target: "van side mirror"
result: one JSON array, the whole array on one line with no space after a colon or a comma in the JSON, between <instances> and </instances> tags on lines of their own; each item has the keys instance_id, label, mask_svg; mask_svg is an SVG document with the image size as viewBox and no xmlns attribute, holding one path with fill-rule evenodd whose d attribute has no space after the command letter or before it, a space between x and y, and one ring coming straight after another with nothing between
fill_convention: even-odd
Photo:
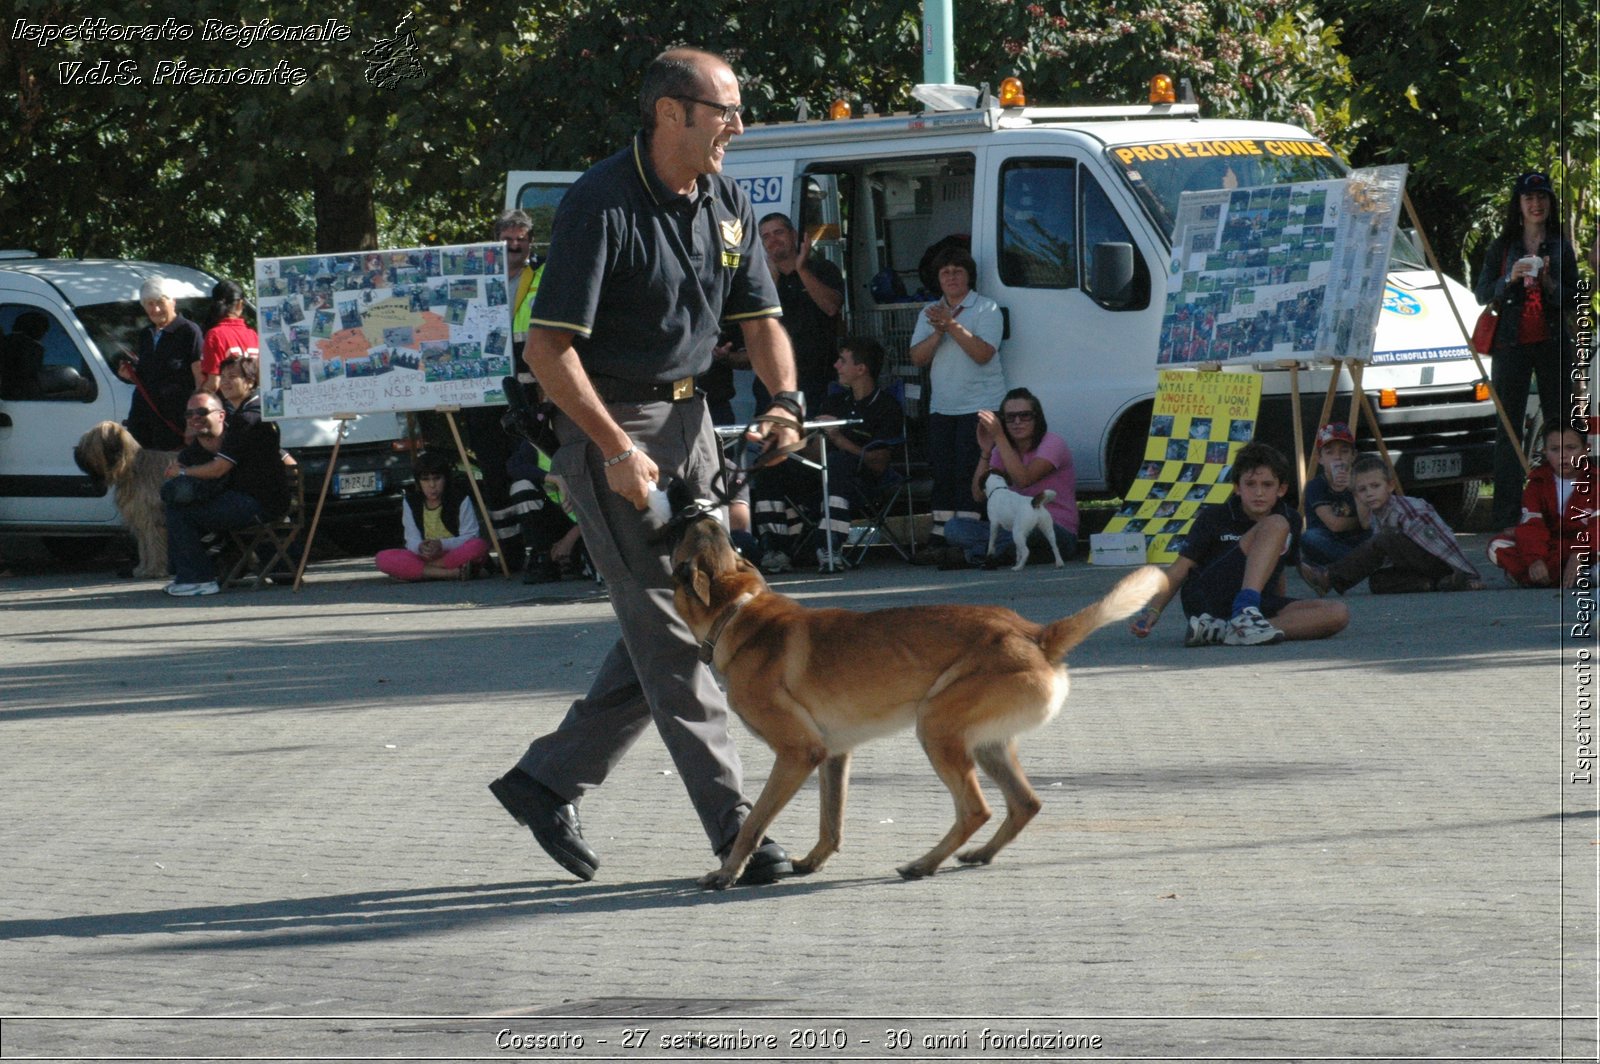
<instances>
[{"instance_id":1,"label":"van side mirror","mask_svg":"<svg viewBox=\"0 0 1600 1064\"><path fill-rule=\"evenodd\" d=\"M48 365L41 368L37 375L39 397L48 400L74 400L89 402L96 398L97 390L92 381L81 376L74 367L60 365Z\"/></svg>"},{"instance_id":2,"label":"van side mirror","mask_svg":"<svg viewBox=\"0 0 1600 1064\"><path fill-rule=\"evenodd\" d=\"M1104 305L1115 308L1129 305L1133 298L1132 290L1135 270L1133 246L1126 242L1105 242L1094 245L1092 253L1093 296Z\"/></svg>"}]
</instances>

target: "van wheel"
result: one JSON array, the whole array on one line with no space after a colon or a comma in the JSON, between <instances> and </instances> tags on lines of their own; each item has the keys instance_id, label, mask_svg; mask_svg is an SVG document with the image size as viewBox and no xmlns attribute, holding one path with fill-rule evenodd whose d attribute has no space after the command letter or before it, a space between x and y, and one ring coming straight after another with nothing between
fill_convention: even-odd
<instances>
[{"instance_id":1,"label":"van wheel","mask_svg":"<svg viewBox=\"0 0 1600 1064\"><path fill-rule=\"evenodd\" d=\"M1111 440L1106 458L1106 475L1107 491L1123 499L1136 478L1143 460L1153 406L1153 400L1135 406L1120 420L1111 435Z\"/></svg>"},{"instance_id":2,"label":"van wheel","mask_svg":"<svg viewBox=\"0 0 1600 1064\"><path fill-rule=\"evenodd\" d=\"M1449 526L1458 532L1467 530L1468 524L1479 511L1484 480L1470 480L1464 482L1417 490L1416 494L1430 503Z\"/></svg>"}]
</instances>

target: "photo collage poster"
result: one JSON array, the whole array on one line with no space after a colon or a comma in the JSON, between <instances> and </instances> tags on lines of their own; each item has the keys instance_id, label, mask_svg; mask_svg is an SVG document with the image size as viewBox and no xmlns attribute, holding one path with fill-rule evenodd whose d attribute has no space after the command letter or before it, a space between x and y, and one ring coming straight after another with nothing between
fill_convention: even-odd
<instances>
[{"instance_id":1,"label":"photo collage poster","mask_svg":"<svg viewBox=\"0 0 1600 1064\"><path fill-rule=\"evenodd\" d=\"M1182 193L1175 227L1167 296L1158 350L1157 365L1239 362L1370 360L1382 301L1395 225L1404 185L1404 165L1355 171L1349 179Z\"/></svg>"},{"instance_id":2,"label":"photo collage poster","mask_svg":"<svg viewBox=\"0 0 1600 1064\"><path fill-rule=\"evenodd\" d=\"M513 358L505 245L496 243L255 259L263 415L270 418L322 417L504 404L501 380L512 372Z\"/></svg>"},{"instance_id":3,"label":"photo collage poster","mask_svg":"<svg viewBox=\"0 0 1600 1064\"><path fill-rule=\"evenodd\" d=\"M1261 395L1262 376L1255 372L1166 370L1160 371L1144 460L1122 506L1105 527L1105 533L1133 532L1145 535L1147 562L1165 564L1175 560L1198 510L1207 503L1225 501L1232 492L1230 477L1234 455L1254 436Z\"/></svg>"}]
</instances>

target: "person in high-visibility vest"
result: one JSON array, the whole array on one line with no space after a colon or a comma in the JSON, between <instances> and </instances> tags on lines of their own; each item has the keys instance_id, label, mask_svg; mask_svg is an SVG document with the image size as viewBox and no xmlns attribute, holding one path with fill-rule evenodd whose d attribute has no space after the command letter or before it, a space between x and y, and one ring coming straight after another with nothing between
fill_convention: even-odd
<instances>
[{"instance_id":1,"label":"person in high-visibility vest","mask_svg":"<svg viewBox=\"0 0 1600 1064\"><path fill-rule=\"evenodd\" d=\"M509 569L521 570L526 548L521 532L521 523L511 500L512 482L506 467L517 442L500 426L504 408L500 406L472 407L463 412L463 422L482 477L481 484L485 504ZM528 326L528 318L540 271L529 263L532 220L523 210L508 210L497 216L493 228L493 239L506 242L507 288L515 287L516 297L512 304L513 318L512 363L519 363Z\"/></svg>"}]
</instances>

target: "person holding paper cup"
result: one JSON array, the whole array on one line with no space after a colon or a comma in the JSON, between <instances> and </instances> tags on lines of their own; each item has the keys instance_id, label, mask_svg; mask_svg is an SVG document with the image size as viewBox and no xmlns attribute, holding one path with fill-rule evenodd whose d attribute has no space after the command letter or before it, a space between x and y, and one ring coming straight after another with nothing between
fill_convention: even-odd
<instances>
[{"instance_id":1,"label":"person holding paper cup","mask_svg":"<svg viewBox=\"0 0 1600 1064\"><path fill-rule=\"evenodd\" d=\"M1572 359L1571 337L1566 328L1566 310L1574 300L1578 278L1575 251L1562 234L1551 179L1544 173L1528 171L1515 180L1500 234L1491 242L1474 292L1480 304L1495 306L1498 322L1490 352L1493 358L1491 381L1513 424L1519 426L1529 396L1530 378L1536 379L1542 416L1547 423L1570 416L1572 385L1568 373ZM1517 523L1524 472L1502 425L1498 428L1494 464L1494 521L1497 528Z\"/></svg>"}]
</instances>

